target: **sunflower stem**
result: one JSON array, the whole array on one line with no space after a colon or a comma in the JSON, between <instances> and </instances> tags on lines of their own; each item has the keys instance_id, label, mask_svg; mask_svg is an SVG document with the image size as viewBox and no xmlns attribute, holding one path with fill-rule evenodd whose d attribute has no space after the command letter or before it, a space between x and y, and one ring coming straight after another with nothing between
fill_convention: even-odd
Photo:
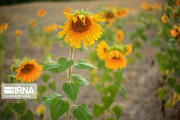
<instances>
[{"instance_id":1,"label":"sunflower stem","mask_svg":"<svg viewBox=\"0 0 180 120\"><path fill-rule=\"evenodd\" d=\"M69 59L72 60L73 60L74 48L75 47L70 47L70 55ZM67 80L69 81L67 82L71 81L72 70L72 66L70 68L69 66L68 78ZM69 115L70 107L69 109L66 113L65 116L65 120L69 120ZM69 104L70 100L69 102L69 97L67 97L67 101Z\"/></svg>"}]
</instances>

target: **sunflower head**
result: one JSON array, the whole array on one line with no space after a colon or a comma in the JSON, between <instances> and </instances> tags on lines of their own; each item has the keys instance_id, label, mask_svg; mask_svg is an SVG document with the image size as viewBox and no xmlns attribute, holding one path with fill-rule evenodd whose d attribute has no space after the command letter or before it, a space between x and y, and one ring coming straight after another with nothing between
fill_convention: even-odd
<instances>
[{"instance_id":1,"label":"sunflower head","mask_svg":"<svg viewBox=\"0 0 180 120\"><path fill-rule=\"evenodd\" d=\"M56 31L57 29L57 24L55 23L51 25L53 31Z\"/></svg>"},{"instance_id":2,"label":"sunflower head","mask_svg":"<svg viewBox=\"0 0 180 120\"><path fill-rule=\"evenodd\" d=\"M128 44L125 50L125 54L128 55L132 52L132 47L129 43L129 46Z\"/></svg>"},{"instance_id":3,"label":"sunflower head","mask_svg":"<svg viewBox=\"0 0 180 120\"><path fill-rule=\"evenodd\" d=\"M19 36L22 35L22 31L18 29L19 30L16 30L15 34L17 35L15 36Z\"/></svg>"},{"instance_id":4,"label":"sunflower head","mask_svg":"<svg viewBox=\"0 0 180 120\"><path fill-rule=\"evenodd\" d=\"M39 65L38 62L37 64L35 60L25 59L24 60L17 64L17 67L13 67L17 73L16 78L16 79L21 81L22 82L28 82L26 83L32 82L38 78L41 74L42 69L42 65Z\"/></svg>"},{"instance_id":5,"label":"sunflower head","mask_svg":"<svg viewBox=\"0 0 180 120\"><path fill-rule=\"evenodd\" d=\"M2 23L3 30L7 30L8 26L8 23Z\"/></svg>"},{"instance_id":6,"label":"sunflower head","mask_svg":"<svg viewBox=\"0 0 180 120\"><path fill-rule=\"evenodd\" d=\"M180 0L177 0L176 2L177 6L180 6Z\"/></svg>"},{"instance_id":7,"label":"sunflower head","mask_svg":"<svg viewBox=\"0 0 180 120\"><path fill-rule=\"evenodd\" d=\"M45 106L40 104L37 108L36 111L37 113L40 117L44 115L46 110Z\"/></svg>"},{"instance_id":8,"label":"sunflower head","mask_svg":"<svg viewBox=\"0 0 180 120\"><path fill-rule=\"evenodd\" d=\"M106 59L109 47L107 43L105 42L107 41L102 41L98 44L97 53L100 59Z\"/></svg>"},{"instance_id":9,"label":"sunflower head","mask_svg":"<svg viewBox=\"0 0 180 120\"><path fill-rule=\"evenodd\" d=\"M121 42L124 38L124 32L122 30L118 30L116 40L117 42Z\"/></svg>"},{"instance_id":10,"label":"sunflower head","mask_svg":"<svg viewBox=\"0 0 180 120\"><path fill-rule=\"evenodd\" d=\"M180 40L180 26L173 26L174 30L173 28L170 32L172 37L176 38L176 39Z\"/></svg>"},{"instance_id":11,"label":"sunflower head","mask_svg":"<svg viewBox=\"0 0 180 120\"><path fill-rule=\"evenodd\" d=\"M114 69L119 69L126 68L127 61L126 58L122 52L116 49L111 50L109 51L105 60L105 65L107 68Z\"/></svg>"},{"instance_id":12,"label":"sunflower head","mask_svg":"<svg viewBox=\"0 0 180 120\"><path fill-rule=\"evenodd\" d=\"M52 29L51 25L49 25L45 27L45 31L46 33L50 33L52 30Z\"/></svg>"},{"instance_id":13,"label":"sunflower head","mask_svg":"<svg viewBox=\"0 0 180 120\"><path fill-rule=\"evenodd\" d=\"M37 24L36 20L32 19L31 19L29 23L32 28L36 27L37 25Z\"/></svg>"},{"instance_id":14,"label":"sunflower head","mask_svg":"<svg viewBox=\"0 0 180 120\"><path fill-rule=\"evenodd\" d=\"M94 40L98 40L98 38L102 38L101 37L103 29L101 27L98 23L99 22L104 22L105 20L101 18L101 16L97 14L94 15L87 11L81 10L82 11L77 11L77 10L72 13L74 14L72 14L65 12L64 13L66 16L68 20L65 24L64 26L60 26L61 29L64 29L58 33L59 37L60 38L66 34L65 40L68 44L70 41L70 46L75 46L75 48L80 48L81 46L81 42L82 40L85 46L86 46L94 44Z\"/></svg>"},{"instance_id":15,"label":"sunflower head","mask_svg":"<svg viewBox=\"0 0 180 120\"><path fill-rule=\"evenodd\" d=\"M141 4L141 8L144 10L146 10L148 8L148 4L146 2L142 2Z\"/></svg>"},{"instance_id":16,"label":"sunflower head","mask_svg":"<svg viewBox=\"0 0 180 120\"><path fill-rule=\"evenodd\" d=\"M169 21L167 16L165 15L164 14L161 18L161 19L163 23L167 23Z\"/></svg>"},{"instance_id":17,"label":"sunflower head","mask_svg":"<svg viewBox=\"0 0 180 120\"><path fill-rule=\"evenodd\" d=\"M39 17L44 17L46 15L46 11L43 9L39 9L37 13Z\"/></svg>"}]
</instances>

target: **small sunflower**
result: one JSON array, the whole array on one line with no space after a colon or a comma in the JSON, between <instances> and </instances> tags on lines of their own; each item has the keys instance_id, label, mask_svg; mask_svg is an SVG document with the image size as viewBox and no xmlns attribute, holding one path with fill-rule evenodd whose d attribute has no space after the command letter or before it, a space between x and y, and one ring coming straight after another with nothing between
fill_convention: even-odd
<instances>
[{"instance_id":1,"label":"small sunflower","mask_svg":"<svg viewBox=\"0 0 180 120\"><path fill-rule=\"evenodd\" d=\"M2 23L3 29L3 30L7 30L8 26L8 23Z\"/></svg>"},{"instance_id":2,"label":"small sunflower","mask_svg":"<svg viewBox=\"0 0 180 120\"><path fill-rule=\"evenodd\" d=\"M3 27L4 26L0 25L0 34L4 33L3 32Z\"/></svg>"},{"instance_id":3,"label":"small sunflower","mask_svg":"<svg viewBox=\"0 0 180 120\"><path fill-rule=\"evenodd\" d=\"M42 69L42 65L38 65L35 60L30 60L32 61L22 63L22 64L18 66L20 67L15 70L18 72L16 76L17 81L20 77L20 81L23 82L32 82L38 78L41 74Z\"/></svg>"},{"instance_id":4,"label":"small sunflower","mask_svg":"<svg viewBox=\"0 0 180 120\"><path fill-rule=\"evenodd\" d=\"M105 41L102 41L98 44L97 53L100 59L106 59L106 58L108 51L109 46L108 45Z\"/></svg>"},{"instance_id":5,"label":"small sunflower","mask_svg":"<svg viewBox=\"0 0 180 120\"><path fill-rule=\"evenodd\" d=\"M176 2L177 6L180 6L180 0L177 0Z\"/></svg>"},{"instance_id":6,"label":"small sunflower","mask_svg":"<svg viewBox=\"0 0 180 120\"><path fill-rule=\"evenodd\" d=\"M113 69L119 69L126 68L127 61L125 57L122 52L121 52L118 50L111 50L107 55L105 62L105 66L108 68Z\"/></svg>"},{"instance_id":7,"label":"small sunflower","mask_svg":"<svg viewBox=\"0 0 180 120\"><path fill-rule=\"evenodd\" d=\"M165 15L164 14L161 18L161 19L163 23L167 23L169 21L167 16Z\"/></svg>"},{"instance_id":8,"label":"small sunflower","mask_svg":"<svg viewBox=\"0 0 180 120\"><path fill-rule=\"evenodd\" d=\"M19 36L22 35L22 31L18 29L19 30L16 30L15 34L17 35L15 36Z\"/></svg>"},{"instance_id":9,"label":"small sunflower","mask_svg":"<svg viewBox=\"0 0 180 120\"><path fill-rule=\"evenodd\" d=\"M46 11L43 9L39 9L37 13L39 17L44 17L46 15Z\"/></svg>"},{"instance_id":10,"label":"small sunflower","mask_svg":"<svg viewBox=\"0 0 180 120\"><path fill-rule=\"evenodd\" d=\"M45 106L40 104L37 108L36 111L39 116L40 116L44 115L46 110Z\"/></svg>"},{"instance_id":11,"label":"small sunflower","mask_svg":"<svg viewBox=\"0 0 180 120\"><path fill-rule=\"evenodd\" d=\"M52 29L52 31L56 31L57 29L57 24L55 23L51 25Z\"/></svg>"},{"instance_id":12,"label":"small sunflower","mask_svg":"<svg viewBox=\"0 0 180 120\"><path fill-rule=\"evenodd\" d=\"M118 30L116 40L117 42L121 42L124 38L124 32L122 30Z\"/></svg>"},{"instance_id":13,"label":"small sunflower","mask_svg":"<svg viewBox=\"0 0 180 120\"><path fill-rule=\"evenodd\" d=\"M179 27L175 26L172 26L175 28L170 31L172 37L177 38L179 41L180 39L180 25Z\"/></svg>"},{"instance_id":14,"label":"small sunflower","mask_svg":"<svg viewBox=\"0 0 180 120\"><path fill-rule=\"evenodd\" d=\"M132 52L132 46L130 44L126 47L125 52L125 54L128 55Z\"/></svg>"},{"instance_id":15,"label":"small sunflower","mask_svg":"<svg viewBox=\"0 0 180 120\"><path fill-rule=\"evenodd\" d=\"M81 39L86 47L90 45L94 44L94 40L98 40L98 38L101 38L102 33L103 29L102 28L98 23L99 22L104 22L105 20L101 18L101 16L97 14L93 15L90 14L92 13L86 12L82 10L83 11L75 11L74 14L66 13L68 12L63 12L66 16L68 20L65 24L64 26L59 26L64 30L60 31L58 35L60 35L59 38L60 38L66 34L65 40L68 44L70 41L70 46L76 45L75 46L75 48L80 48L81 46Z\"/></svg>"},{"instance_id":16,"label":"small sunflower","mask_svg":"<svg viewBox=\"0 0 180 120\"><path fill-rule=\"evenodd\" d=\"M37 24L36 20L32 19L31 19L29 23L31 26L33 28L37 26Z\"/></svg>"},{"instance_id":17,"label":"small sunflower","mask_svg":"<svg viewBox=\"0 0 180 120\"><path fill-rule=\"evenodd\" d=\"M148 9L148 4L145 2L144 1L141 5L141 8L144 10Z\"/></svg>"}]
</instances>

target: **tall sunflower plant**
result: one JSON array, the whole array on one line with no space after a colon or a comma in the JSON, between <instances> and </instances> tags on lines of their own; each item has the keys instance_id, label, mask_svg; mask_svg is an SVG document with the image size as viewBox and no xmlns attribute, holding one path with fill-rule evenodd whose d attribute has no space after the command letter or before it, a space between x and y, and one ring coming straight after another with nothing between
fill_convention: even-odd
<instances>
[{"instance_id":1,"label":"tall sunflower plant","mask_svg":"<svg viewBox=\"0 0 180 120\"><path fill-rule=\"evenodd\" d=\"M50 108L50 113L52 120L56 120L63 116L64 115L64 120L69 120L69 112L72 111L72 113L75 119L80 120L92 120L93 116L90 111L87 104L83 103L79 105L76 104L77 97L81 87L86 86L90 83L85 79L85 77L79 74L75 74L73 73L73 69L74 67L78 69L97 69L97 67L83 59L79 59L79 60L75 62L73 61L74 51L77 50L88 52L87 46L89 46L95 43L96 42L94 41L99 39L103 33L103 29L102 28L99 24L99 22L104 22L105 20L101 18L102 17L98 14L93 14L87 11L82 10L80 11L76 10L71 13L63 12L65 15L67 19L67 21L64 26L60 26L61 30L57 36L55 37L53 41L62 41L66 46L70 48L69 58L61 57L59 58L57 62L47 63L49 64L44 65L43 69L51 71L53 73L59 74L65 71L66 71L67 75L67 80L62 86L63 90L65 94L64 96L58 93L48 94L50 95L45 96L42 98L42 102Z\"/></svg>"},{"instance_id":2,"label":"tall sunflower plant","mask_svg":"<svg viewBox=\"0 0 180 120\"><path fill-rule=\"evenodd\" d=\"M180 70L179 58L180 52L179 47L180 49L180 26L179 22L180 20L178 16L180 16L180 1L178 0L173 1L175 2L169 2L167 1L168 4L166 4L162 7L161 18L160 17L159 31L157 36L161 36L161 44L158 45L162 47L161 48L156 54L156 58L159 64L159 68L161 73L160 85L161 84L160 88L158 90L158 97L162 102L162 107L171 108L179 101L180 101L180 86L179 82L180 74L179 68ZM163 117L165 118L166 111L163 111Z\"/></svg>"},{"instance_id":3,"label":"tall sunflower plant","mask_svg":"<svg viewBox=\"0 0 180 120\"><path fill-rule=\"evenodd\" d=\"M8 27L8 23L1 23L0 26L0 72L1 70L0 75L0 82L2 82L4 75L5 77L5 71L4 73L5 69L4 65L5 61L4 56L5 56L6 48L6 31Z\"/></svg>"},{"instance_id":4,"label":"tall sunflower plant","mask_svg":"<svg viewBox=\"0 0 180 120\"><path fill-rule=\"evenodd\" d=\"M12 72L13 73L9 75L9 83L29 83L33 82L38 79L41 74L42 70L43 70L43 66L38 64L35 59L31 59L27 57L24 57L23 60L17 59L15 64L13 64L11 68ZM0 117L2 119L11 119L13 118L17 120L25 120L30 119L28 120L33 120L35 119L34 115L32 111L26 107L27 105L28 100L24 99L24 100L17 99L16 102L7 102L6 105L2 111Z\"/></svg>"}]
</instances>

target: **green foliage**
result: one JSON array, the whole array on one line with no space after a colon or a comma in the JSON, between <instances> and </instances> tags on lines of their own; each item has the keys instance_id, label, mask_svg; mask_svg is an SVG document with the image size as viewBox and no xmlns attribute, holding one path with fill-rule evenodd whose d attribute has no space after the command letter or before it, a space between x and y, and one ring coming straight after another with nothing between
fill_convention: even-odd
<instances>
[{"instance_id":1,"label":"green foliage","mask_svg":"<svg viewBox=\"0 0 180 120\"><path fill-rule=\"evenodd\" d=\"M112 109L112 110L116 117L116 119L119 119L122 113L122 107L120 106L114 106Z\"/></svg>"},{"instance_id":2,"label":"green foliage","mask_svg":"<svg viewBox=\"0 0 180 120\"><path fill-rule=\"evenodd\" d=\"M59 58L58 62L59 68L58 69L58 73L61 73L63 72L68 68L70 67L75 63L71 60L66 59L68 58L62 57L60 58Z\"/></svg>"},{"instance_id":3,"label":"green foliage","mask_svg":"<svg viewBox=\"0 0 180 120\"><path fill-rule=\"evenodd\" d=\"M12 107L12 109L18 113L19 114L23 114L25 112L26 106L26 102L24 101L19 102L21 103L14 103Z\"/></svg>"},{"instance_id":4,"label":"green foliage","mask_svg":"<svg viewBox=\"0 0 180 120\"><path fill-rule=\"evenodd\" d=\"M28 110L25 112L26 113L20 116L20 120L35 120L34 117L34 113L33 115L32 111Z\"/></svg>"},{"instance_id":5,"label":"green foliage","mask_svg":"<svg viewBox=\"0 0 180 120\"><path fill-rule=\"evenodd\" d=\"M54 98L52 101L51 105L50 106L50 112L52 120L58 120L64 113L68 111L70 106L68 102L64 100L58 98Z\"/></svg>"},{"instance_id":6,"label":"green foliage","mask_svg":"<svg viewBox=\"0 0 180 120\"><path fill-rule=\"evenodd\" d=\"M173 88L175 86L176 80L177 79L172 78L168 78L168 82L169 86Z\"/></svg>"},{"instance_id":7,"label":"green foliage","mask_svg":"<svg viewBox=\"0 0 180 120\"><path fill-rule=\"evenodd\" d=\"M158 91L158 98L161 99L167 96L168 92L169 91L165 88L160 88Z\"/></svg>"},{"instance_id":8,"label":"green foliage","mask_svg":"<svg viewBox=\"0 0 180 120\"><path fill-rule=\"evenodd\" d=\"M86 104L82 104L78 106L73 110L73 116L78 120L93 120L93 117L87 105Z\"/></svg>"},{"instance_id":9,"label":"green foliage","mask_svg":"<svg viewBox=\"0 0 180 120\"><path fill-rule=\"evenodd\" d=\"M180 84L176 84L174 88L177 93L180 94Z\"/></svg>"},{"instance_id":10,"label":"green foliage","mask_svg":"<svg viewBox=\"0 0 180 120\"><path fill-rule=\"evenodd\" d=\"M43 96L42 101L45 105L50 106L54 98L60 98L61 96L61 95L57 93L52 93L54 94L50 94L46 96Z\"/></svg>"},{"instance_id":11,"label":"green foliage","mask_svg":"<svg viewBox=\"0 0 180 120\"><path fill-rule=\"evenodd\" d=\"M74 81L75 82L67 82L63 84L63 90L70 99L74 102L76 101L79 91L80 87L80 84L79 83Z\"/></svg>"},{"instance_id":12,"label":"green foliage","mask_svg":"<svg viewBox=\"0 0 180 120\"><path fill-rule=\"evenodd\" d=\"M44 74L43 73L42 78L45 83L47 83L50 78L50 75L48 74Z\"/></svg>"},{"instance_id":13,"label":"green foliage","mask_svg":"<svg viewBox=\"0 0 180 120\"><path fill-rule=\"evenodd\" d=\"M78 74L72 74L72 79L80 84L80 86L85 86L89 84L89 83L82 75Z\"/></svg>"},{"instance_id":14,"label":"green foliage","mask_svg":"<svg viewBox=\"0 0 180 120\"><path fill-rule=\"evenodd\" d=\"M14 103L7 103L5 107L1 113L1 119L8 119L13 117L14 116L13 112L11 108L12 108L12 104Z\"/></svg>"},{"instance_id":15,"label":"green foliage","mask_svg":"<svg viewBox=\"0 0 180 120\"><path fill-rule=\"evenodd\" d=\"M102 114L103 114L105 109L104 108L104 107L96 103L96 105L95 103L93 109L93 113L95 117L96 118L97 118Z\"/></svg>"},{"instance_id":16,"label":"green foliage","mask_svg":"<svg viewBox=\"0 0 180 120\"><path fill-rule=\"evenodd\" d=\"M76 68L81 69L93 68L97 69L97 67L90 63L82 59L79 59L75 65Z\"/></svg>"},{"instance_id":17,"label":"green foliage","mask_svg":"<svg viewBox=\"0 0 180 120\"><path fill-rule=\"evenodd\" d=\"M53 79L53 81L49 82L49 88L54 91L56 91L56 83Z\"/></svg>"},{"instance_id":18,"label":"green foliage","mask_svg":"<svg viewBox=\"0 0 180 120\"><path fill-rule=\"evenodd\" d=\"M47 88L45 85L38 85L38 92L42 95L43 95Z\"/></svg>"}]
</instances>

